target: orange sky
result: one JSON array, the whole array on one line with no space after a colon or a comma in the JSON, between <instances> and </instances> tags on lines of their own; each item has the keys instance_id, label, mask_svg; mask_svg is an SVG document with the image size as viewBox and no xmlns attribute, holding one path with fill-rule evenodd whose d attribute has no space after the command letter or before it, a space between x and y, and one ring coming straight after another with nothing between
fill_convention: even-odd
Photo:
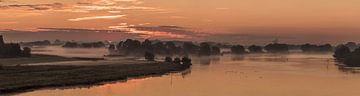
<instances>
[{"instance_id":1,"label":"orange sky","mask_svg":"<svg viewBox=\"0 0 360 96\"><path fill-rule=\"evenodd\" d=\"M123 29L130 26L165 26L174 25L187 28L187 30L209 34L246 34L266 36L294 38L298 41L318 41L317 39L325 39L320 37L325 37L335 39L340 42L348 40L354 41L358 41L360 25L360 0L0 0L0 29L33 30L40 28L72 28L95 29L107 29L116 30ZM298 38L307 40L298 40ZM327 41L331 43L336 41ZM319 40L325 42L327 40Z\"/></svg>"}]
</instances>

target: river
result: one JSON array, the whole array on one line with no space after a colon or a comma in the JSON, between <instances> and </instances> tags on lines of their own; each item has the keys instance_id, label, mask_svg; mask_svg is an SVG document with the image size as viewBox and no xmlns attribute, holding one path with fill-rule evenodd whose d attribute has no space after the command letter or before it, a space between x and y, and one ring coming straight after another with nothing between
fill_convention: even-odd
<instances>
[{"instance_id":1,"label":"river","mask_svg":"<svg viewBox=\"0 0 360 96\"><path fill-rule=\"evenodd\" d=\"M352 71L345 71L338 68L332 58L331 54L299 54L277 55L261 54L263 55L251 55L241 56L229 55L209 57L192 57L194 65L187 71L160 76L141 78L136 78L125 81L113 82L102 85L65 88L50 88L17 94L17 96L359 96L360 92L360 75ZM42 53L62 55L70 54L72 56L88 56L97 57L106 54L106 49L60 49L63 51L48 51L55 48L46 48L43 50L34 53Z\"/></svg>"}]
</instances>

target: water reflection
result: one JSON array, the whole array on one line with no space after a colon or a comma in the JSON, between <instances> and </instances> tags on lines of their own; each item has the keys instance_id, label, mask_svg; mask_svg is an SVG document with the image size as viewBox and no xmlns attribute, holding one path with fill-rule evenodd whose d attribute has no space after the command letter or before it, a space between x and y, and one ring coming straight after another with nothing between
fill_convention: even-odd
<instances>
[{"instance_id":1,"label":"water reflection","mask_svg":"<svg viewBox=\"0 0 360 96\"><path fill-rule=\"evenodd\" d=\"M209 66L211 64L218 64L220 60L220 56L200 56L198 57L192 57L192 59L195 64L199 64L203 66Z\"/></svg>"},{"instance_id":2,"label":"water reflection","mask_svg":"<svg viewBox=\"0 0 360 96\"><path fill-rule=\"evenodd\" d=\"M331 54L291 54L283 55L255 54L253 55L245 55L241 56L229 55L220 56L198 57L192 57L193 62L194 64L191 69L178 73L171 74L158 77L154 77L142 79L135 79L125 82L121 82L86 88L82 88L59 90L41 90L20 94L18 96L47 96L52 95L57 96L60 94L63 96L143 96L224 96L222 95L231 96L308 96L341 96L345 95L352 96L358 96L355 94L360 94L360 82L360 74L351 74L354 73L359 73L351 70L340 68L333 60Z\"/></svg>"}]
</instances>

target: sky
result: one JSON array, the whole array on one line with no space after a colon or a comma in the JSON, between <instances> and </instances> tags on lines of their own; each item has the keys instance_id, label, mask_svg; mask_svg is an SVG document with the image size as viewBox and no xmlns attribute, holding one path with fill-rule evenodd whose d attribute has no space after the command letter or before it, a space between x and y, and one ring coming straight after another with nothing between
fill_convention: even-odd
<instances>
[{"instance_id":1,"label":"sky","mask_svg":"<svg viewBox=\"0 0 360 96\"><path fill-rule=\"evenodd\" d=\"M202 41L231 42L231 43L260 44L268 43L277 38L282 42L287 43L341 43L349 41L360 42L358 38L360 35L360 0L0 0L0 33L8 37L7 41L26 41L46 39L54 39L79 40L87 41L92 40L120 40L128 38L143 39L187 40Z\"/></svg>"}]
</instances>

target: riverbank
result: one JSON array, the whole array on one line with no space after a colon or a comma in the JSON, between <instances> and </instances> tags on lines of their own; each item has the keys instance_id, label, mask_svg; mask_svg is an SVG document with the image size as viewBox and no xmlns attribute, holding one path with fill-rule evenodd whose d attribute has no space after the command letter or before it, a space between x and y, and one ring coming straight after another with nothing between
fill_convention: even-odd
<instances>
[{"instance_id":1,"label":"riverbank","mask_svg":"<svg viewBox=\"0 0 360 96\"><path fill-rule=\"evenodd\" d=\"M74 58L70 58L58 56L52 55L35 54L34 54L30 57L13 58L1 58L0 61L0 65L3 66L16 66L25 64L36 63L54 62L69 61L78 61L81 59Z\"/></svg>"},{"instance_id":2,"label":"riverbank","mask_svg":"<svg viewBox=\"0 0 360 96\"><path fill-rule=\"evenodd\" d=\"M182 65L154 62L147 64L117 64L105 65L83 66L69 66L51 65L29 66L5 66L0 72L0 94L6 94L13 93L30 91L41 88L54 87L61 87L83 85L89 85L96 84L109 81L124 80L131 77L135 77L153 75L160 75L165 74L169 72L176 71L186 70L190 66L184 66Z\"/></svg>"}]
</instances>

